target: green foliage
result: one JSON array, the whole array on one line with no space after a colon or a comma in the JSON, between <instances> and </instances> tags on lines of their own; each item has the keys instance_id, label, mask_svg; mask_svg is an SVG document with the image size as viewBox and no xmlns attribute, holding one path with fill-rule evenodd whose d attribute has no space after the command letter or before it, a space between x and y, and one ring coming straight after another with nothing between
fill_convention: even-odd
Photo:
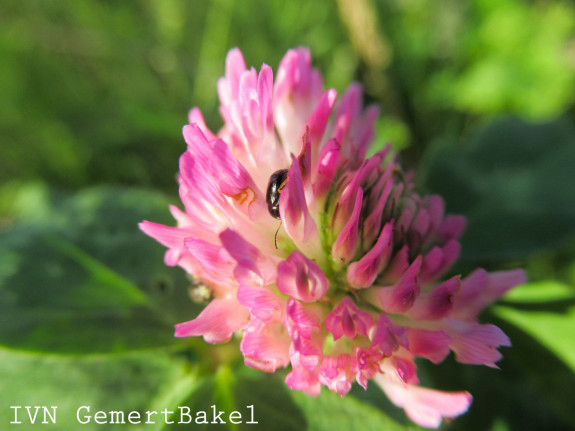
<instances>
[{"instance_id":1,"label":"green foliage","mask_svg":"<svg viewBox=\"0 0 575 431\"><path fill-rule=\"evenodd\" d=\"M368 430L415 429L411 423L374 384L342 399L326 390L317 399L287 389L281 378L245 370L236 344L215 347L195 339L173 339L173 324L192 319L202 307L190 301L184 271L163 265L163 248L136 229L142 219L173 225L166 206L176 202L178 158L185 148L180 132L189 108L199 106L214 131L222 125L217 110L217 79L223 74L225 53L233 46L240 46L249 65L269 64L275 69L287 48L308 45L327 85L342 92L351 80L364 80L367 102L380 103L383 115L377 126L376 148L389 140L404 153L405 164L419 168L422 189L444 195L448 211L468 216L460 269L526 267L533 281L512 291L482 319L499 325L513 340L497 370L459 365L450 358L439 366L420 362L422 384L443 390L469 390L475 397L470 412L442 428L471 430L574 429L575 303L575 129L573 125L575 77L575 8L565 1L373 0L373 7L391 61L374 74L336 2L231 0L191 1L166 0L61 2L54 0L12 1L0 3L0 328L0 424L10 423L10 405L58 405L58 425L45 429L76 429L76 408L89 404L93 410L162 410L188 404L193 411L217 408L240 411L247 418L246 406L253 405L259 425L215 426L220 429L345 430L358 426ZM171 429L163 425L91 425L82 429ZM18 429L37 429L23 423Z\"/></svg>"},{"instance_id":2,"label":"green foliage","mask_svg":"<svg viewBox=\"0 0 575 431\"><path fill-rule=\"evenodd\" d=\"M79 353L123 350L134 348L174 345L173 324L190 317L198 307L187 296L187 284L182 271L164 266L161 249L137 229L137 223L145 218L166 220L167 201L156 194L139 190L93 189L71 197L59 197L37 188L22 191L18 224L0 236L0 315L0 343L7 346L36 350Z\"/></svg>"},{"instance_id":3,"label":"green foliage","mask_svg":"<svg viewBox=\"0 0 575 431\"><path fill-rule=\"evenodd\" d=\"M171 390L186 373L186 364L182 360L161 352L148 352L117 355L73 357L31 354L0 349L0 379L3 389L0 393L0 420L4 427L15 418L9 406L57 406L57 424L41 425L42 413L38 413L38 418L35 424L30 424L23 407L18 416L22 424L11 426L26 431L33 430L39 427L51 430L74 429L80 427L87 430L102 429L103 425L94 424L93 419L90 424L80 425L76 417L77 408L89 405L92 416L98 410L107 411L124 409L128 412L134 410L145 412L156 394ZM105 429L136 429L141 427L125 425L107 425Z\"/></svg>"},{"instance_id":4,"label":"green foliage","mask_svg":"<svg viewBox=\"0 0 575 431\"><path fill-rule=\"evenodd\" d=\"M464 214L468 217L469 225L463 240L464 259L473 262L481 262L505 259L522 259L533 253L563 245L575 236L575 188L569 186L575 182L575 129L570 123L565 121L543 124L532 124L514 120L499 120L488 125L471 136L463 149L452 145L439 148L427 159L426 183L430 189L444 197L449 211Z\"/></svg>"}]
</instances>

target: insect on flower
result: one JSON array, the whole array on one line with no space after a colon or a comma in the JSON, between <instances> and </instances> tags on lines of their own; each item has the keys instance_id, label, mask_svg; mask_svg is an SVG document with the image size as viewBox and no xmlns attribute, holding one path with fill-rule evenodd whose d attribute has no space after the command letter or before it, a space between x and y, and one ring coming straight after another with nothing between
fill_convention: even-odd
<instances>
[{"instance_id":1,"label":"insect on flower","mask_svg":"<svg viewBox=\"0 0 575 431\"><path fill-rule=\"evenodd\" d=\"M355 382L365 389L370 381L379 385L394 404L404 409L408 417L421 426L438 427L444 418L453 418L467 411L472 399L468 391L444 392L419 386L416 360L427 360L437 364L453 353L457 362L495 367L501 356L498 346L510 346L510 341L500 328L477 319L483 308L526 279L521 269L489 273L481 268L466 276L444 277L460 253L459 238L466 224L463 216L447 214L441 196L417 194L412 173L404 173L389 145L369 156L368 149L374 138L378 107L364 107L361 86L353 83L338 99L336 90L324 89L321 74L312 67L309 50L300 48L287 52L275 76L270 66L248 69L238 48L227 55L225 76L217 83L224 126L215 134L207 126L199 109L193 108L183 132L187 147L180 159L180 195L185 210L171 206L177 228L144 221L139 227L168 248L164 261L194 275L194 285L208 287L210 301L196 318L176 325L176 337L203 336L208 343L224 343L237 336L246 366L269 372L289 366L285 382L291 388L316 397L323 386L344 396ZM285 232L280 250L276 245L280 226ZM275 248L270 244L275 229Z\"/></svg>"},{"instance_id":2,"label":"insect on flower","mask_svg":"<svg viewBox=\"0 0 575 431\"><path fill-rule=\"evenodd\" d=\"M280 195L288 180L288 169L280 169L273 173L270 177L268 184L266 195L266 202L270 215L275 218L281 220L279 209L279 203ZM277 235L281 226L281 221L275 233L274 240L275 246L277 250Z\"/></svg>"},{"instance_id":3,"label":"insect on flower","mask_svg":"<svg viewBox=\"0 0 575 431\"><path fill-rule=\"evenodd\" d=\"M288 169L281 169L273 173L270 177L268 184L266 196L266 201L270 215L277 219L281 219L279 211L279 203L280 195L287 182L288 178Z\"/></svg>"}]
</instances>

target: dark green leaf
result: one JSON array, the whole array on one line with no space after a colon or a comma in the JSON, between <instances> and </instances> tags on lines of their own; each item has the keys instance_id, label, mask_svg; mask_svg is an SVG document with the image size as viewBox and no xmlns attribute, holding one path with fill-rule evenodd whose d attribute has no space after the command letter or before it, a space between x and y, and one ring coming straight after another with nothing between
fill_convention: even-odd
<instances>
[{"instance_id":1,"label":"dark green leaf","mask_svg":"<svg viewBox=\"0 0 575 431\"><path fill-rule=\"evenodd\" d=\"M501 120L492 123L472 136L468 145L463 148L444 148L432 156L426 178L427 187L445 197L448 211L467 215L469 228L463 238L463 259L470 261L491 261L502 258L521 258L530 253L558 246L575 235L575 187L575 134L575 130L570 123L561 121L545 124L532 124L516 120Z\"/></svg>"},{"instance_id":2,"label":"dark green leaf","mask_svg":"<svg viewBox=\"0 0 575 431\"><path fill-rule=\"evenodd\" d=\"M139 411L143 416L150 407L150 403L155 394L168 391L182 380L187 378L184 362L160 352L133 353L120 355L102 355L75 357L31 354L0 349L0 420L3 429L13 429L6 424L14 420L14 410L9 406L48 406L57 406L56 425L44 425L39 423L44 419L41 411L34 425L31 424L23 407L17 417L22 424L11 426L15 429L30 431L39 429L58 430L92 430L113 429L126 430L149 429L150 425L145 428L140 425L120 424L96 424L92 416L98 411L123 411L127 414L132 411ZM92 417L88 424L79 424L76 411L83 406L88 406ZM80 416L82 421L87 420L88 411L83 409Z\"/></svg>"},{"instance_id":3,"label":"dark green leaf","mask_svg":"<svg viewBox=\"0 0 575 431\"><path fill-rule=\"evenodd\" d=\"M292 391L292 397L305 414L308 424L308 429L316 431L345 431L354 429L359 426L366 431L379 431L384 430L389 431L413 429L420 429L413 426L405 426L395 421L381 411L351 396L340 397L339 395L323 390L320 396L315 398L296 391Z\"/></svg>"},{"instance_id":4,"label":"dark green leaf","mask_svg":"<svg viewBox=\"0 0 575 431\"><path fill-rule=\"evenodd\" d=\"M450 357L439 366L423 360L419 362L418 371L423 385L443 390L468 390L474 398L470 410L465 414L455 420L446 428L450 430L472 431L499 430L503 429L516 430L540 430L544 429L565 430L573 429L575 422L571 401L575 396L574 375L572 370L562 361L537 340L516 326L494 316L489 316L488 321L497 325L509 336L513 344L511 348L500 348L504 358L497 363L500 369L459 364Z\"/></svg>"},{"instance_id":5,"label":"dark green leaf","mask_svg":"<svg viewBox=\"0 0 575 431\"><path fill-rule=\"evenodd\" d=\"M575 339L573 335L575 331L575 296L566 285L560 290L560 283L549 283L548 287L543 281L531 286L527 285L517 288L518 292L508 295L505 299L515 298L514 307L501 305L494 308L493 312L499 317L517 326L544 345L567 365L571 367L575 378ZM564 305L569 303L570 307L554 312L537 310L529 311L520 309L517 305L529 303L532 295L539 294L547 292L549 300L555 303L553 295L558 298L564 298L567 294L571 293L567 301L563 301ZM516 302L522 298L527 300L523 302Z\"/></svg>"},{"instance_id":6,"label":"dark green leaf","mask_svg":"<svg viewBox=\"0 0 575 431\"><path fill-rule=\"evenodd\" d=\"M0 236L0 344L23 349L77 353L119 351L127 349L174 345L173 324L192 319L198 307L189 300L184 270L165 267L163 260L164 248L138 230L137 223L145 218L170 223L167 202L158 195L140 190L118 189L92 189L68 198L40 190L23 193L25 205L20 205L20 222Z\"/></svg>"},{"instance_id":7,"label":"dark green leaf","mask_svg":"<svg viewBox=\"0 0 575 431\"><path fill-rule=\"evenodd\" d=\"M239 375L234 375L231 370L225 367L220 367L215 375L204 378L195 386L190 385L188 394L185 398L177 397L172 400L171 409L176 411L178 406L190 406L192 418L192 425L177 422L186 422L189 418L180 416L178 412L170 418L175 424L166 425L163 429L188 429L193 425L193 429L204 430L251 430L256 429L286 431L299 431L313 428L308 428L306 419L297 405L290 397L289 390L282 381L275 376L265 375L261 373L252 373L256 377ZM218 419L213 416L221 411L225 412ZM233 416L230 421L231 412L239 412ZM201 412L205 412L205 418L201 417ZM200 423L206 421L210 423Z\"/></svg>"}]
</instances>

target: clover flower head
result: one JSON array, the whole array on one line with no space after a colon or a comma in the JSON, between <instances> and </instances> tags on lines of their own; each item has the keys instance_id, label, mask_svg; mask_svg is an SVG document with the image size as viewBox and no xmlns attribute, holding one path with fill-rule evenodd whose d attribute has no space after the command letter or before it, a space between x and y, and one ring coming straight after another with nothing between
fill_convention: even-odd
<instances>
[{"instance_id":1,"label":"clover flower head","mask_svg":"<svg viewBox=\"0 0 575 431\"><path fill-rule=\"evenodd\" d=\"M343 396L355 381L365 389L371 379L416 423L428 427L438 427L443 418L452 418L466 412L472 399L468 392L442 392L419 386L415 358L421 357L438 364L452 351L459 362L492 366L502 357L496 348L511 345L506 335L494 325L479 323L477 315L488 305L525 278L521 270L488 273L480 268L464 278L457 276L441 279L460 254L459 238L466 224L462 216L445 214L442 197L418 195L410 173L404 172L388 146L367 158L379 109L373 105L364 109L360 84L352 84L338 100L335 89L324 90L320 73L312 68L309 50L302 48L287 51L274 78L270 66L247 69L241 51L234 49L227 55L225 76L217 83L224 125L216 135L208 129L198 108L191 109L183 134L188 147L180 159L179 185L184 210L170 207L178 227L171 227L145 221L139 227L166 247L165 264L180 266L210 289L213 298L195 319L176 325L176 337L201 336L209 343L224 343L237 333L246 365L268 372L291 366L285 381L290 388L318 396L323 385Z\"/></svg>"}]
</instances>

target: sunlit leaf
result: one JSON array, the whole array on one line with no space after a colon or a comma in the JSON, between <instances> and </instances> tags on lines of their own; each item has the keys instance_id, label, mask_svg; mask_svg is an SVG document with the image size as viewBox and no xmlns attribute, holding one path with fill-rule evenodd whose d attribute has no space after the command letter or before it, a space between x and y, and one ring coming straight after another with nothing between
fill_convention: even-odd
<instances>
[{"instance_id":1,"label":"sunlit leaf","mask_svg":"<svg viewBox=\"0 0 575 431\"><path fill-rule=\"evenodd\" d=\"M526 311L504 306L498 306L494 308L494 313L500 317L514 324L535 338L555 354L559 358L572 368L575 377L575 337L572 336L575 334L575 305L573 302L570 308L561 313L557 313L536 311Z\"/></svg>"}]
</instances>

